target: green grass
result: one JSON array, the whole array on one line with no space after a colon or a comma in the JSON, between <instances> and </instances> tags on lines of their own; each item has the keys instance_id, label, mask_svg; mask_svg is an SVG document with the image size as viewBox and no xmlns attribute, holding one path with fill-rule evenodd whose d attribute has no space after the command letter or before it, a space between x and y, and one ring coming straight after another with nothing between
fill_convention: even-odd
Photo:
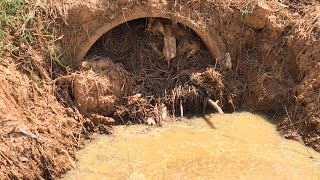
<instances>
[{"instance_id":1,"label":"green grass","mask_svg":"<svg viewBox=\"0 0 320 180\"><path fill-rule=\"evenodd\" d=\"M25 0L2 0L0 3L0 28L1 30L12 31L17 30L19 29L19 25L27 19L26 14L27 11L26 4Z\"/></svg>"},{"instance_id":2,"label":"green grass","mask_svg":"<svg viewBox=\"0 0 320 180\"><path fill-rule=\"evenodd\" d=\"M26 14L27 14L27 5L25 0L2 0L0 3L0 46L1 44L0 51L0 57L4 52L5 51L9 51L14 48L14 44L13 40L14 38L21 39L25 39L29 41L33 39L31 34L23 28L22 27L28 18Z\"/></svg>"},{"instance_id":3,"label":"green grass","mask_svg":"<svg viewBox=\"0 0 320 180\"><path fill-rule=\"evenodd\" d=\"M0 23L0 27L1 29L7 26L14 26L15 22L21 20L23 17L24 12L25 14L26 8L26 4L24 0L2 0L0 3L0 16L1 18Z\"/></svg>"},{"instance_id":4,"label":"green grass","mask_svg":"<svg viewBox=\"0 0 320 180\"><path fill-rule=\"evenodd\" d=\"M40 62L34 62L26 50L27 49L32 49L44 58L41 64L48 71L54 71L48 67L50 67L54 64L61 68L66 69L69 64L61 60L58 54L59 48L56 44L58 39L57 34L58 25L52 17L56 17L52 13L50 4L50 0L45 1L37 0L0 0L0 56L13 56L19 58L12 58L18 60L20 65L25 70L25 68L34 70L33 65ZM28 70L26 73L31 74Z\"/></svg>"}]
</instances>

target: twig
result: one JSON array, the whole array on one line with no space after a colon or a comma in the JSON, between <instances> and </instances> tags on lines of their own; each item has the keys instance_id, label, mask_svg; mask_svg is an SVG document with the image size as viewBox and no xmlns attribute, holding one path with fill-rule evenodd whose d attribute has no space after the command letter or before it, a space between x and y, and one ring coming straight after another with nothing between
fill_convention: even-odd
<instances>
[{"instance_id":1,"label":"twig","mask_svg":"<svg viewBox=\"0 0 320 180\"><path fill-rule=\"evenodd\" d=\"M303 141L301 137L298 133L292 122L287 110L287 108L288 107L284 106L288 119L291 124L291 125L293 128L299 139L310 156L309 158L315 159L314 158L307 148Z\"/></svg>"}]
</instances>

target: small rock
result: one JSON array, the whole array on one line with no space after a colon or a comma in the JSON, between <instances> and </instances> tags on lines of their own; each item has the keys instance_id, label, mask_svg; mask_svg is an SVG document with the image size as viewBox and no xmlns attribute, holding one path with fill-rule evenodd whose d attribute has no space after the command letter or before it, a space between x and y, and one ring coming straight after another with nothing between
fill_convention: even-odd
<instances>
[{"instance_id":1,"label":"small rock","mask_svg":"<svg viewBox=\"0 0 320 180\"><path fill-rule=\"evenodd\" d=\"M19 160L23 163L25 163L29 161L28 158L23 156L24 157L20 157Z\"/></svg>"},{"instance_id":2,"label":"small rock","mask_svg":"<svg viewBox=\"0 0 320 180\"><path fill-rule=\"evenodd\" d=\"M113 130L112 126L109 126L101 125L97 128L99 129L99 133L101 134L105 134L110 135L114 133L114 128Z\"/></svg>"},{"instance_id":3,"label":"small rock","mask_svg":"<svg viewBox=\"0 0 320 180\"><path fill-rule=\"evenodd\" d=\"M155 120L153 118L149 117L146 122L147 122L148 126L149 125L155 126L156 124Z\"/></svg>"}]
</instances>

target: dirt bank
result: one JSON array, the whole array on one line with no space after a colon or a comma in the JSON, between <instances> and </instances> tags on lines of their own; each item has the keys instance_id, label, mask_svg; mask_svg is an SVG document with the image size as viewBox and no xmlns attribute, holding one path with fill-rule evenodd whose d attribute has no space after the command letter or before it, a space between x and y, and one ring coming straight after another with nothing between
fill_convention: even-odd
<instances>
[{"instance_id":1,"label":"dirt bank","mask_svg":"<svg viewBox=\"0 0 320 180\"><path fill-rule=\"evenodd\" d=\"M56 8L49 2L43 3L32 1L15 0L13 1L0 1L0 8L0 97L0 179L50 179L58 177L74 167L75 163L75 151L81 147L84 136L82 132L83 126L83 120L81 115L75 114L73 110L60 104L55 96L54 77L61 73L66 72L64 62L58 58L56 51L57 47L53 44L59 38L54 24L57 17L55 12Z\"/></svg>"},{"instance_id":2,"label":"dirt bank","mask_svg":"<svg viewBox=\"0 0 320 180\"><path fill-rule=\"evenodd\" d=\"M0 177L17 179L56 178L72 168L75 159L74 153L81 145L82 140L93 131L109 134L113 131L111 125L118 123L145 123L161 125L167 117L181 114L181 107L187 112L202 112L206 99L219 100L218 104L223 110L231 112L240 109L263 112L279 119L278 129L285 137L300 140L299 135L306 145L311 146L320 152L320 92L320 5L318 1L301 2L288 0L281 3L274 1L263 3L256 1L156 1L74 1L34 3L18 0L1 4L1 11L0 38L1 52L0 75L2 84L0 94L0 126L2 130L0 134Z\"/></svg>"},{"instance_id":3,"label":"dirt bank","mask_svg":"<svg viewBox=\"0 0 320 180\"><path fill-rule=\"evenodd\" d=\"M158 90L132 90L130 95L141 93L146 96L155 95L156 98L167 96L170 91L189 86L193 86L191 74L205 73L204 69L192 69L191 62L198 62L194 59L187 59L187 68L172 73L173 66L179 61L178 56L172 59L173 65L166 70L165 63L158 65L148 62L151 58L152 63L162 57L153 57L121 56L135 52L140 55L151 53L155 56L166 47L165 44L153 43L152 34L142 40L131 38L140 28L148 30L150 18L138 26L136 18L153 17L172 19L171 25L179 32L179 23L190 29L187 31L194 31L205 47L201 52L210 52L214 59L201 62L206 68L214 66L214 70L221 75L220 81L221 87L220 92L214 89L215 94L208 94L208 89L204 90L196 86L196 92L203 95L191 95L192 99L199 99L198 105L202 105L204 96L221 101L219 105L228 111L242 108L254 111L261 111L280 119L279 129L286 137L297 138L298 134L289 132L293 129L293 123L306 142L310 141L309 135L312 134L312 142L316 142L319 113L317 107L319 93L316 79L319 69L319 33L318 2L303 2L289 1L281 3L274 1L268 3L239 1L224 1L218 4L207 1L198 2L180 1L176 3L155 1L144 1L134 2L130 1L107 3L96 1L86 5L82 3L78 5L70 4L67 8L67 22L74 25L65 29L69 33L64 40L78 51L67 51L66 57L76 57L75 66L86 54L88 62L93 55L103 56L111 58L116 62L122 63L127 71L143 77L143 87L154 87ZM170 100L160 101L172 109L171 113L179 111L179 98L188 99L182 96L176 97L176 93L169 94ZM157 82L173 82L173 87L158 87L140 72L149 74L148 69L155 73L152 77ZM136 48L137 42L149 42L149 45L144 46L144 52ZM179 78L171 79L167 74L176 75L186 74L183 81ZM165 36L160 34L159 42L165 42ZM133 67L125 61L139 62ZM127 21L127 29L118 25ZM226 68L227 60L231 60L231 68ZM103 14L107 14L108 18L98 18ZM212 88L218 88L217 84L213 82ZM144 13L140 14L135 12L142 9ZM74 13L81 14L75 19ZM179 44L179 34L175 42ZM76 42L72 37L79 37ZM150 43L157 46L150 48ZM168 71L165 75L160 73ZM159 71L154 71L155 66ZM130 20L136 20L130 24ZM85 13L89 11L91 15Z\"/></svg>"}]
</instances>

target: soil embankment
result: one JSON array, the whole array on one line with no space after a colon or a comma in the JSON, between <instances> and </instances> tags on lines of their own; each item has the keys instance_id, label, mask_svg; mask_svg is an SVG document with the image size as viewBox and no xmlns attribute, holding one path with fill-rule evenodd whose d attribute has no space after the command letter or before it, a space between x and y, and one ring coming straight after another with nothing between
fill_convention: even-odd
<instances>
[{"instance_id":1,"label":"soil embankment","mask_svg":"<svg viewBox=\"0 0 320 180\"><path fill-rule=\"evenodd\" d=\"M219 100L218 104L223 110L231 112L241 108L253 111L261 111L279 118L278 129L285 137L304 141L305 144L320 151L320 75L320 5L318 1L301 2L290 0L280 3L276 1L264 3L252 1L222 1L218 3L209 1L111 1L75 1L34 3L22 1L3 2L0 13L7 19L1 19L1 59L0 72L2 85L0 94L1 142L0 157L0 177L33 179L42 177L47 179L59 177L74 165L74 152L81 147L81 141L94 131L109 134L113 132L111 125L119 123L146 123L161 126L168 116L181 113L181 109L187 112L201 112L207 99Z\"/></svg>"}]
</instances>

